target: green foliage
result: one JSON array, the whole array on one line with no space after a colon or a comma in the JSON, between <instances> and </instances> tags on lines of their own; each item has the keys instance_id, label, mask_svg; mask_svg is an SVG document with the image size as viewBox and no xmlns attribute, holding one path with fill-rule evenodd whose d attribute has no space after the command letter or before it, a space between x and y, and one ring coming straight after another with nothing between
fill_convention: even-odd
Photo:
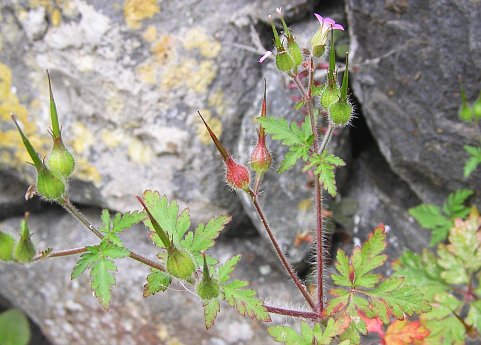
<instances>
[{"instance_id":1,"label":"green foliage","mask_svg":"<svg viewBox=\"0 0 481 345\"><path fill-rule=\"evenodd\" d=\"M481 332L479 294L481 291L475 290L475 286L479 286L479 274L481 270L481 218L477 210L473 208L465 220L457 219L449 233L449 244L438 244L436 253L432 253L426 249L420 254L405 251L398 264L394 266L397 275L403 276L408 283L416 286L433 305L432 311L421 316L421 321L431 332L430 336L424 340L426 345L437 344L442 345L463 344L467 335Z\"/></svg>"},{"instance_id":2,"label":"green foliage","mask_svg":"<svg viewBox=\"0 0 481 345\"><path fill-rule=\"evenodd\" d=\"M248 282L240 280L235 280L225 283L221 286L223 297L226 302L238 311L241 315L250 317L259 321L270 322L271 320L270 316L262 301L256 295L255 289L244 289L248 284Z\"/></svg>"},{"instance_id":3,"label":"green foliage","mask_svg":"<svg viewBox=\"0 0 481 345\"><path fill-rule=\"evenodd\" d=\"M466 145L465 144L464 149L469 155L469 159L466 162L464 166L464 177L467 178L471 175L471 173L475 171L478 165L481 164L481 147L478 147Z\"/></svg>"},{"instance_id":4,"label":"green foliage","mask_svg":"<svg viewBox=\"0 0 481 345\"><path fill-rule=\"evenodd\" d=\"M3 261L12 261L13 259L13 252L15 245L15 240L10 234L0 231L0 260Z\"/></svg>"},{"instance_id":5,"label":"green foliage","mask_svg":"<svg viewBox=\"0 0 481 345\"><path fill-rule=\"evenodd\" d=\"M307 116L300 127L295 122L289 123L286 119L273 117L260 117L256 119L264 129L266 133L271 135L274 140L279 140L284 145L288 146L289 149L279 167L278 172L281 173L286 171L294 166L300 158L307 162L309 155L309 150L313 142L312 129L310 125L310 121Z\"/></svg>"},{"instance_id":6,"label":"green foliage","mask_svg":"<svg viewBox=\"0 0 481 345\"><path fill-rule=\"evenodd\" d=\"M422 204L413 208L409 209L409 214L416 219L421 226L431 231L432 232L430 245L432 246L446 239L448 235L449 231L452 227L455 219L464 217L469 213L470 208L464 205L471 195L473 195L473 191L466 189L461 189L454 192L449 195L442 208L438 206L430 204Z\"/></svg>"},{"instance_id":7,"label":"green foliage","mask_svg":"<svg viewBox=\"0 0 481 345\"><path fill-rule=\"evenodd\" d=\"M211 299L203 302L204 311L205 325L206 329L208 329L213 326L214 323L217 316L220 311L220 303L218 299Z\"/></svg>"},{"instance_id":8,"label":"green foliage","mask_svg":"<svg viewBox=\"0 0 481 345\"><path fill-rule=\"evenodd\" d=\"M303 172L313 168L314 174L319 177L320 182L331 196L336 196L337 190L334 171L336 167L345 166L345 162L340 158L332 154L330 154L325 151L321 154L314 154L309 157L308 164L304 167Z\"/></svg>"},{"instance_id":9,"label":"green foliage","mask_svg":"<svg viewBox=\"0 0 481 345\"><path fill-rule=\"evenodd\" d=\"M342 334L346 330L350 322L350 317L342 317L336 320L332 318L327 319L323 328L318 322L312 328L307 322L302 322L300 327L301 329L301 333L299 333L287 326L273 326L268 328L269 334L273 337L275 341L284 343L287 345L312 345L315 339L317 345L330 345L334 338ZM346 345L350 343L346 341L341 343Z\"/></svg>"},{"instance_id":10,"label":"green foliage","mask_svg":"<svg viewBox=\"0 0 481 345\"><path fill-rule=\"evenodd\" d=\"M143 294L144 298L155 294L159 292L164 292L170 285L172 280L171 276L166 273L156 269L152 269L151 273L147 277L147 282L144 286Z\"/></svg>"},{"instance_id":11,"label":"green foliage","mask_svg":"<svg viewBox=\"0 0 481 345\"><path fill-rule=\"evenodd\" d=\"M30 342L31 334L29 322L25 315L21 311L17 309L11 309L0 313L0 345L26 345Z\"/></svg>"},{"instance_id":12,"label":"green foliage","mask_svg":"<svg viewBox=\"0 0 481 345\"><path fill-rule=\"evenodd\" d=\"M124 247L123 243L119 236L120 233L136 224L141 222L145 217L145 213L137 211L129 212L123 214L117 213L113 219L110 218L109 210L103 209L101 216L102 224L98 230L104 235L103 242L110 242L119 247Z\"/></svg>"},{"instance_id":13,"label":"green foliage","mask_svg":"<svg viewBox=\"0 0 481 345\"><path fill-rule=\"evenodd\" d=\"M417 314L429 311L431 307L414 285L405 282L403 278L397 277L384 279L380 274L373 273L374 270L382 266L388 257L382 254L386 246L386 236L383 225L379 225L370 235L366 242L360 247L356 247L349 258L343 250L338 250L336 266L337 274L331 275L334 285L339 286L330 291L333 297L328 304L327 311L328 315L348 315L352 322L344 338L349 340L354 344L359 343L359 333L367 334L367 324L359 317L359 313L363 313L369 318L379 317L385 324L389 323L391 315L399 319L403 319L407 315Z\"/></svg>"},{"instance_id":14,"label":"green foliage","mask_svg":"<svg viewBox=\"0 0 481 345\"><path fill-rule=\"evenodd\" d=\"M85 270L90 269L91 285L92 290L102 306L108 311L111 299L111 288L116 282L113 272L117 270L117 267L114 261L116 259L126 257L130 254L130 251L125 248L117 246L111 243L103 242L95 246L88 246L86 252L82 254L72 272L71 279L77 279Z\"/></svg>"}]
</instances>

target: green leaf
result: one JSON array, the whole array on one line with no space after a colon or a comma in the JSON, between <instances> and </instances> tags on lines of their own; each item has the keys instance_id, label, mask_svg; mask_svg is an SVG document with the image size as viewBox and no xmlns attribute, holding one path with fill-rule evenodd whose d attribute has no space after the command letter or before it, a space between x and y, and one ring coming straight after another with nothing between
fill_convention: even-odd
<instances>
[{"instance_id":1,"label":"green leaf","mask_svg":"<svg viewBox=\"0 0 481 345\"><path fill-rule=\"evenodd\" d=\"M474 172L479 164L481 164L481 147L478 147L466 145L464 149L470 156L464 167L464 177L466 178L470 176L472 172Z\"/></svg>"},{"instance_id":2,"label":"green leaf","mask_svg":"<svg viewBox=\"0 0 481 345\"><path fill-rule=\"evenodd\" d=\"M317 323L314 328L314 335L316 339L318 345L330 345L334 338L344 333L351 323L351 319L347 316L342 316L336 320L329 318L325 327L324 331L322 331L320 326Z\"/></svg>"},{"instance_id":3,"label":"green leaf","mask_svg":"<svg viewBox=\"0 0 481 345\"><path fill-rule=\"evenodd\" d=\"M143 295L144 298L154 295L159 292L164 292L170 285L172 280L171 276L166 273L156 269L152 269L152 271L147 277L147 282L144 286Z\"/></svg>"},{"instance_id":4,"label":"green leaf","mask_svg":"<svg viewBox=\"0 0 481 345\"><path fill-rule=\"evenodd\" d=\"M430 245L432 246L446 239L450 229L452 225L452 221L447 217L443 215L440 208L434 205L428 204L422 204L413 208L409 209L409 214L417 220L422 227L432 231L432 235Z\"/></svg>"},{"instance_id":5,"label":"green leaf","mask_svg":"<svg viewBox=\"0 0 481 345\"><path fill-rule=\"evenodd\" d=\"M161 197L159 193L155 191L146 190L143 194L143 199L149 210L162 229L167 232L168 236L172 238L176 247L180 248L182 239L190 226L190 218L188 209L183 210L179 216L179 208L176 201L169 202L166 196ZM146 218L143 223L153 232L152 238L157 246L163 248L164 246L158 237L150 220Z\"/></svg>"},{"instance_id":6,"label":"green leaf","mask_svg":"<svg viewBox=\"0 0 481 345\"><path fill-rule=\"evenodd\" d=\"M470 197L475 193L469 189L461 189L449 194L449 195L443 206L443 211L449 218L453 220L457 218L464 218L468 215L470 211L470 207L466 207L465 203L469 197Z\"/></svg>"},{"instance_id":7,"label":"green leaf","mask_svg":"<svg viewBox=\"0 0 481 345\"><path fill-rule=\"evenodd\" d=\"M463 303L449 293L441 293L436 295L433 301L434 308L429 313L422 315L421 319L423 324L430 330L430 335L424 339L424 344L429 345L458 345L465 344L466 330L463 324L452 312L458 312Z\"/></svg>"},{"instance_id":8,"label":"green leaf","mask_svg":"<svg viewBox=\"0 0 481 345\"><path fill-rule=\"evenodd\" d=\"M308 163L303 169L304 172L310 169L313 169L314 174L317 175L320 181L329 194L334 197L337 192L335 177L334 171L336 167L344 166L345 162L340 158L328 153L325 151L321 154L314 154L309 157Z\"/></svg>"},{"instance_id":9,"label":"green leaf","mask_svg":"<svg viewBox=\"0 0 481 345\"><path fill-rule=\"evenodd\" d=\"M185 238L182 242L182 247L188 250L194 254L199 254L204 251L212 247L215 243L215 239L219 236L220 232L224 229L225 225L231 221L231 217L227 216L220 216L211 219L206 225L200 223L194 232L189 232Z\"/></svg>"},{"instance_id":10,"label":"green leaf","mask_svg":"<svg viewBox=\"0 0 481 345\"><path fill-rule=\"evenodd\" d=\"M312 345L313 339L312 329L311 332L311 336L303 334L300 334L291 328L287 326L272 326L268 328L268 333L273 337L276 342L283 343L287 345ZM304 330L304 334L306 331L306 326L310 328L304 321L301 325Z\"/></svg>"},{"instance_id":11,"label":"green leaf","mask_svg":"<svg viewBox=\"0 0 481 345\"><path fill-rule=\"evenodd\" d=\"M111 289L115 282L115 278L112 272L117 270L116 263L111 259L116 259L125 257L129 255L130 251L122 247L118 247L111 243L106 242L102 242L99 245L86 247L87 251L81 255L72 272L71 279L77 279L85 270L90 269L91 287L95 295L103 307L108 310L111 298Z\"/></svg>"},{"instance_id":12,"label":"green leaf","mask_svg":"<svg viewBox=\"0 0 481 345\"><path fill-rule=\"evenodd\" d=\"M211 300L204 301L204 313L205 325L206 329L208 329L212 327L218 314L220 311L220 304L218 299L209 299Z\"/></svg>"},{"instance_id":13,"label":"green leaf","mask_svg":"<svg viewBox=\"0 0 481 345\"><path fill-rule=\"evenodd\" d=\"M448 291L450 287L441 276L443 271L442 267L438 264L436 256L425 248L421 254L414 253L410 251L405 251L399 260L399 264L394 266L396 272L396 276L401 276L405 278L406 283L416 286L424 295L430 301L434 295L443 292Z\"/></svg>"},{"instance_id":14,"label":"green leaf","mask_svg":"<svg viewBox=\"0 0 481 345\"><path fill-rule=\"evenodd\" d=\"M91 279L91 286L92 290L104 309L108 310L110 305L111 297L111 288L116 282L115 278L111 271L116 271L117 267L113 261L102 256L92 267L90 275Z\"/></svg>"},{"instance_id":15,"label":"green leaf","mask_svg":"<svg viewBox=\"0 0 481 345\"><path fill-rule=\"evenodd\" d=\"M142 221L145 217L145 213L140 211L127 212L123 214L117 213L111 221L110 215L108 210L103 209L101 215L102 224L99 228L99 230L104 236L103 242L110 242L114 244L119 247L123 247L123 243L118 234L125 230Z\"/></svg>"},{"instance_id":16,"label":"green leaf","mask_svg":"<svg viewBox=\"0 0 481 345\"><path fill-rule=\"evenodd\" d=\"M219 282L222 284L223 283L227 282L231 277L231 275L236 266L240 260L241 259L241 255L237 255L227 260L224 264L219 266L218 271Z\"/></svg>"},{"instance_id":17,"label":"green leaf","mask_svg":"<svg viewBox=\"0 0 481 345\"><path fill-rule=\"evenodd\" d=\"M478 332L481 332L481 300L478 300L471 303L468 315L466 319L467 324L468 324L476 328Z\"/></svg>"},{"instance_id":18,"label":"green leaf","mask_svg":"<svg viewBox=\"0 0 481 345\"><path fill-rule=\"evenodd\" d=\"M260 117L256 119L264 129L266 133L271 135L274 140L279 140L283 144L289 147L289 150L285 156L279 167L278 172L281 173L293 167L299 159L307 160L310 146L311 147L313 140L312 130L310 125L310 121L308 117L305 118L304 123L300 126L293 122L291 124L286 120L282 118L268 117Z\"/></svg>"},{"instance_id":19,"label":"green leaf","mask_svg":"<svg viewBox=\"0 0 481 345\"><path fill-rule=\"evenodd\" d=\"M262 301L256 295L255 289L244 289L248 284L248 282L239 280L235 280L221 286L224 298L227 303L238 311L242 315L265 322L270 322L271 318Z\"/></svg>"},{"instance_id":20,"label":"green leaf","mask_svg":"<svg viewBox=\"0 0 481 345\"><path fill-rule=\"evenodd\" d=\"M13 252L15 245L15 240L10 234L0 231L0 260L3 261L9 261L13 260Z\"/></svg>"},{"instance_id":21,"label":"green leaf","mask_svg":"<svg viewBox=\"0 0 481 345\"><path fill-rule=\"evenodd\" d=\"M25 315L21 311L17 309L10 309L1 313L0 314L0 345L26 345L30 342L31 334L29 322Z\"/></svg>"}]
</instances>

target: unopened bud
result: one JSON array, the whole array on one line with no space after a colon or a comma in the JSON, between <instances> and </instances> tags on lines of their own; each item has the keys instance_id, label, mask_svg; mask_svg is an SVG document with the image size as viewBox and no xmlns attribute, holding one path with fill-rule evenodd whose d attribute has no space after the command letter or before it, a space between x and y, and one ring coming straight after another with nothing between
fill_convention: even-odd
<instances>
[{"instance_id":1,"label":"unopened bud","mask_svg":"<svg viewBox=\"0 0 481 345\"><path fill-rule=\"evenodd\" d=\"M67 149L60 138L56 139L54 137L54 145L47 162L48 167L51 172L56 175L64 179L68 178L72 173L74 169L75 165L74 157Z\"/></svg>"},{"instance_id":2,"label":"unopened bud","mask_svg":"<svg viewBox=\"0 0 481 345\"><path fill-rule=\"evenodd\" d=\"M15 246L15 240L10 234L0 231L0 260L3 261L12 261L13 257L13 250Z\"/></svg>"},{"instance_id":3,"label":"unopened bud","mask_svg":"<svg viewBox=\"0 0 481 345\"><path fill-rule=\"evenodd\" d=\"M352 116L353 112L353 106L347 101L343 102L339 101L333 104L329 109L329 117L331 121L334 125L338 127L343 127L350 123L349 122Z\"/></svg>"},{"instance_id":4,"label":"unopened bud","mask_svg":"<svg viewBox=\"0 0 481 345\"><path fill-rule=\"evenodd\" d=\"M226 181L232 188L236 189L240 189L245 191L249 191L250 186L250 175L248 169L244 166L234 161L233 157L229 157L225 160L226 174Z\"/></svg>"},{"instance_id":5,"label":"unopened bud","mask_svg":"<svg viewBox=\"0 0 481 345\"><path fill-rule=\"evenodd\" d=\"M287 51L282 47L283 48L277 50L276 59L276 65L279 70L283 72L287 72L291 70L294 66L294 63L291 57Z\"/></svg>"},{"instance_id":6,"label":"unopened bud","mask_svg":"<svg viewBox=\"0 0 481 345\"><path fill-rule=\"evenodd\" d=\"M320 101L321 104L324 109L329 109L339 98L340 94L340 90L336 82L332 85L325 85L323 88L321 96Z\"/></svg>"},{"instance_id":7,"label":"unopened bud","mask_svg":"<svg viewBox=\"0 0 481 345\"><path fill-rule=\"evenodd\" d=\"M20 238L14 248L13 252L13 256L16 261L21 264L28 263L32 261L35 255L35 248L33 243L31 239L31 235L29 230L27 221L28 217L28 213L26 213L25 218L21 221L20 226Z\"/></svg>"},{"instance_id":8,"label":"unopened bud","mask_svg":"<svg viewBox=\"0 0 481 345\"><path fill-rule=\"evenodd\" d=\"M192 275L195 270L195 265L190 255L185 252L178 249L173 245L168 249L167 266L167 271L171 274L176 277L184 280L188 280Z\"/></svg>"},{"instance_id":9,"label":"unopened bud","mask_svg":"<svg viewBox=\"0 0 481 345\"><path fill-rule=\"evenodd\" d=\"M250 164L252 168L256 173L261 174L265 173L270 167L272 162L272 158L266 146L265 141L265 137L259 137L258 142L253 152L252 152Z\"/></svg>"},{"instance_id":10,"label":"unopened bud","mask_svg":"<svg viewBox=\"0 0 481 345\"><path fill-rule=\"evenodd\" d=\"M203 277L201 281L197 287L197 292L202 299L206 300L218 297L219 295L219 281L211 277L209 271L205 255L204 256Z\"/></svg>"},{"instance_id":11,"label":"unopened bud","mask_svg":"<svg viewBox=\"0 0 481 345\"><path fill-rule=\"evenodd\" d=\"M52 201L56 201L60 199L64 196L65 190L65 183L58 177L53 174L43 165L38 171L37 177L36 188L38 194L47 200Z\"/></svg>"}]
</instances>

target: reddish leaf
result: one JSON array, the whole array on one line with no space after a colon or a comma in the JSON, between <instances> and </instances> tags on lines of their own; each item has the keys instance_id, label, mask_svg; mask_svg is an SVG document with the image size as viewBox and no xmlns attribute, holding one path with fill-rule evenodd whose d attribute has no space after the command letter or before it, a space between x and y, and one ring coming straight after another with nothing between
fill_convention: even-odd
<instances>
[{"instance_id":1,"label":"reddish leaf","mask_svg":"<svg viewBox=\"0 0 481 345\"><path fill-rule=\"evenodd\" d=\"M379 334L380 338L384 340L384 332L383 325L382 321L378 318L374 318L370 319L364 314L360 312L359 311L359 315L364 322L366 323L367 329L369 333L375 333Z\"/></svg>"},{"instance_id":2,"label":"reddish leaf","mask_svg":"<svg viewBox=\"0 0 481 345\"><path fill-rule=\"evenodd\" d=\"M419 341L421 341L425 338L430 334L429 330L422 326L419 321L396 320L395 322L390 325L386 332L384 339L384 343L387 345L406 345L415 344Z\"/></svg>"}]
</instances>

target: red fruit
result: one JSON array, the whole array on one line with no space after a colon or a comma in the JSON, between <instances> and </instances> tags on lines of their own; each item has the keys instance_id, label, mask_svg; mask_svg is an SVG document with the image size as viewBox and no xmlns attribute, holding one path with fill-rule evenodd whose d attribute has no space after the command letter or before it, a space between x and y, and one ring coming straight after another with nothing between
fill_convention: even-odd
<instances>
[{"instance_id":1,"label":"red fruit","mask_svg":"<svg viewBox=\"0 0 481 345\"><path fill-rule=\"evenodd\" d=\"M252 169L258 173L265 173L269 169L272 162L272 158L266 146L265 141L265 137L259 136L258 142L254 150L251 155L251 159L250 162Z\"/></svg>"},{"instance_id":2,"label":"red fruit","mask_svg":"<svg viewBox=\"0 0 481 345\"><path fill-rule=\"evenodd\" d=\"M241 189L245 191L249 191L250 185L249 187L250 181L250 175L248 169L244 166L234 161L232 157L229 156L225 161L226 167L226 180L229 185L236 189Z\"/></svg>"}]
</instances>

